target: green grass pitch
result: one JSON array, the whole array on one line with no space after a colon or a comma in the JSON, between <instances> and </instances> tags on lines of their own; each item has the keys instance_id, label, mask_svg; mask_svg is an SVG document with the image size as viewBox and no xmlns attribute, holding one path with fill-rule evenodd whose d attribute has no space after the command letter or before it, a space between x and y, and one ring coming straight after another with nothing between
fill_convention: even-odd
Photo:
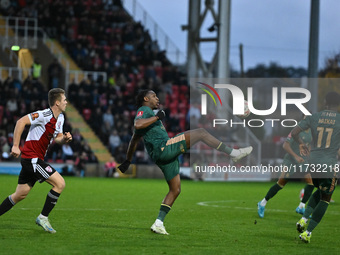
<instances>
[{"instance_id":1,"label":"green grass pitch","mask_svg":"<svg viewBox=\"0 0 340 255\"><path fill-rule=\"evenodd\" d=\"M35 224L35 219L40 212L50 187L47 183L37 184L26 199L15 206L11 211L0 217L0 254L173 254L338 254L340 249L339 239L340 235L340 192L336 189L333 196L335 203L330 205L322 221L314 231L310 244L305 244L300 241L295 226L300 216L294 212L299 202L299 193L304 184L291 182L273 199L267 204L265 218L260 219L257 214L257 202L263 198L272 183L220 183L183 181L181 194L164 222L169 236L158 235L151 232L150 227L157 216L160 204L168 189L164 180L80 178L66 177L66 187L50 217L51 224L57 230L57 234L48 234ZM17 182L17 176L0 175L0 202L8 195L13 192Z\"/></svg>"}]
</instances>

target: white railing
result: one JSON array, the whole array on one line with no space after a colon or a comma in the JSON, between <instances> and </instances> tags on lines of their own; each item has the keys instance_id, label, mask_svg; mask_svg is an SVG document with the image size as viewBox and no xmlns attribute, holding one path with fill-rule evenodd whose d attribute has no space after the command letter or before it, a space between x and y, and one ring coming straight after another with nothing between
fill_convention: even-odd
<instances>
[{"instance_id":1,"label":"white railing","mask_svg":"<svg viewBox=\"0 0 340 255\"><path fill-rule=\"evenodd\" d=\"M9 48L15 45L22 47L20 48L25 48L36 49L38 45L38 41L39 37L38 31L39 31L37 19L32 18L14 17L2 17L5 21L5 25L0 25L0 30L5 32L2 36L0 33L0 39L2 48Z\"/></svg>"},{"instance_id":2,"label":"white railing","mask_svg":"<svg viewBox=\"0 0 340 255\"><path fill-rule=\"evenodd\" d=\"M92 76L92 80L96 80L100 77L102 77L103 82L107 83L107 73L105 72L92 71L74 70L70 69L71 64L70 63L70 58L66 52L60 50L59 48L53 40L48 37L44 31L42 31L43 35L43 41L46 46L54 56L56 56L60 64L64 67L65 71L65 90L68 91L68 85L73 82L79 83L83 80L88 78L88 76Z\"/></svg>"},{"instance_id":3,"label":"white railing","mask_svg":"<svg viewBox=\"0 0 340 255\"><path fill-rule=\"evenodd\" d=\"M38 27L38 20L33 18L11 17L4 17L5 25L0 25L0 31L4 31L4 35L0 35L0 40L3 48L9 48L14 45L20 46L20 48L35 49L37 48L39 38L42 39L43 43L47 46L52 54L57 58L59 62L65 69L65 88L67 91L68 84L73 81L77 82L77 83L90 76L96 81L100 76L105 83L107 80L107 74L104 72L89 71L75 70L70 70L70 57L56 46L55 42L49 38L42 28ZM4 80L8 77L11 77L23 80L30 74L30 68L10 67L0 67L0 79ZM12 58L18 57L10 50L10 57Z\"/></svg>"},{"instance_id":4,"label":"white railing","mask_svg":"<svg viewBox=\"0 0 340 255\"><path fill-rule=\"evenodd\" d=\"M3 81L9 77L15 78L20 80L21 81L25 80L30 73L31 72L30 68L26 68L10 67L0 67L0 79Z\"/></svg>"},{"instance_id":5,"label":"white railing","mask_svg":"<svg viewBox=\"0 0 340 255\"><path fill-rule=\"evenodd\" d=\"M176 45L158 24L136 0L124 0L123 3L124 7L128 13L132 16L135 21L139 21L143 24L144 28L148 30L153 40L157 40L159 46L161 50L166 50L166 55L169 60L174 64L184 64L186 61L186 57L184 53L180 51Z\"/></svg>"},{"instance_id":6,"label":"white railing","mask_svg":"<svg viewBox=\"0 0 340 255\"><path fill-rule=\"evenodd\" d=\"M69 56L65 56L65 54L61 51L59 49L56 45L56 43L46 35L46 34L43 30L43 43L47 46L50 51L58 60L61 65L67 70L71 69L70 68L70 65Z\"/></svg>"},{"instance_id":7,"label":"white railing","mask_svg":"<svg viewBox=\"0 0 340 255\"><path fill-rule=\"evenodd\" d=\"M69 77L70 80L68 81L73 81L78 84L80 82L85 79L86 79L91 76L92 79L96 81L97 80L101 77L104 82L108 81L107 80L107 76L106 72L90 71L85 71L71 70L67 70L66 72L66 76Z\"/></svg>"}]
</instances>

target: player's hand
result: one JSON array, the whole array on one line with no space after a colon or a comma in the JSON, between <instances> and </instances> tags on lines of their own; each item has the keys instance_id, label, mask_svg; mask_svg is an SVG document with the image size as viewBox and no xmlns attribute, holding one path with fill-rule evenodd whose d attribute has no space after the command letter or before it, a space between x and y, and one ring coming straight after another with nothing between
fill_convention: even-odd
<instances>
[{"instance_id":1,"label":"player's hand","mask_svg":"<svg viewBox=\"0 0 340 255\"><path fill-rule=\"evenodd\" d=\"M297 163L303 163L304 161L305 160L301 157L297 155L296 157L295 155L295 159Z\"/></svg>"},{"instance_id":2,"label":"player's hand","mask_svg":"<svg viewBox=\"0 0 340 255\"><path fill-rule=\"evenodd\" d=\"M165 114L164 110L159 110L156 115L156 118L157 116L159 120L160 120L164 119L165 115Z\"/></svg>"},{"instance_id":3,"label":"player's hand","mask_svg":"<svg viewBox=\"0 0 340 255\"><path fill-rule=\"evenodd\" d=\"M72 141L72 134L71 136L70 132L65 132L63 135L63 139L65 143L68 143Z\"/></svg>"},{"instance_id":4,"label":"player's hand","mask_svg":"<svg viewBox=\"0 0 340 255\"><path fill-rule=\"evenodd\" d=\"M304 156L308 156L310 152L309 148L307 148L309 147L305 145L307 144L301 144L299 145L300 155Z\"/></svg>"},{"instance_id":5,"label":"player's hand","mask_svg":"<svg viewBox=\"0 0 340 255\"><path fill-rule=\"evenodd\" d=\"M13 157L18 158L20 156L21 152L18 146L13 146L11 150L11 151L10 155L15 156Z\"/></svg>"},{"instance_id":6,"label":"player's hand","mask_svg":"<svg viewBox=\"0 0 340 255\"><path fill-rule=\"evenodd\" d=\"M122 173L125 173L128 169L131 163L129 160L125 160L118 168Z\"/></svg>"}]
</instances>

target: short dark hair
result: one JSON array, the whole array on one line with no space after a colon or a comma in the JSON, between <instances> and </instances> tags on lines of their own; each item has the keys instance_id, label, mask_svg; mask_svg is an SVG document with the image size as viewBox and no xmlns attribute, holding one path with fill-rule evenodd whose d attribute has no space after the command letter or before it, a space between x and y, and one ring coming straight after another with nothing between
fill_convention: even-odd
<instances>
[{"instance_id":1,"label":"short dark hair","mask_svg":"<svg viewBox=\"0 0 340 255\"><path fill-rule=\"evenodd\" d=\"M328 92L325 97L325 99L326 105L331 106L339 106L340 102L340 96L337 92L333 91L332 92Z\"/></svg>"},{"instance_id":2,"label":"short dark hair","mask_svg":"<svg viewBox=\"0 0 340 255\"><path fill-rule=\"evenodd\" d=\"M48 93L48 102L50 107L54 106L55 103L58 99L60 102L61 98L61 95L66 93L65 92L63 89L59 88L53 88L55 89L51 89Z\"/></svg>"},{"instance_id":3,"label":"short dark hair","mask_svg":"<svg viewBox=\"0 0 340 255\"><path fill-rule=\"evenodd\" d=\"M140 90L137 95L135 99L136 101L136 107L138 108L142 106L144 102L144 98L151 90L146 89L144 90Z\"/></svg>"}]
</instances>

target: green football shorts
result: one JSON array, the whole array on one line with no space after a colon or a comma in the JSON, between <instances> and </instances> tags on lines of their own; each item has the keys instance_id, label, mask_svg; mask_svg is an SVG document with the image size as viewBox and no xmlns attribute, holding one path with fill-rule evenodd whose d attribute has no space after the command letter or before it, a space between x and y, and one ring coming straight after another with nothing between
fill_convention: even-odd
<instances>
[{"instance_id":1,"label":"green football shorts","mask_svg":"<svg viewBox=\"0 0 340 255\"><path fill-rule=\"evenodd\" d=\"M337 179L335 174L333 178L323 178L325 179L317 178L313 178L313 183L315 187L319 189L322 193L328 194L332 194L334 191L337 184Z\"/></svg>"},{"instance_id":2,"label":"green football shorts","mask_svg":"<svg viewBox=\"0 0 340 255\"><path fill-rule=\"evenodd\" d=\"M299 177L301 177L301 174L306 173L307 175L307 162L305 162L301 164L290 161L292 160L285 159L284 158L283 163L284 168L283 173L281 176L281 178L288 180L292 178Z\"/></svg>"},{"instance_id":3,"label":"green football shorts","mask_svg":"<svg viewBox=\"0 0 340 255\"><path fill-rule=\"evenodd\" d=\"M179 170L180 166L179 165L178 156L186 152L187 148L185 138L185 136L182 132L174 137L168 140L164 146L165 147L161 147L161 151L162 151L156 163L158 166L162 171L166 180L166 181L170 181L172 179L178 174L179 174Z\"/></svg>"}]
</instances>

